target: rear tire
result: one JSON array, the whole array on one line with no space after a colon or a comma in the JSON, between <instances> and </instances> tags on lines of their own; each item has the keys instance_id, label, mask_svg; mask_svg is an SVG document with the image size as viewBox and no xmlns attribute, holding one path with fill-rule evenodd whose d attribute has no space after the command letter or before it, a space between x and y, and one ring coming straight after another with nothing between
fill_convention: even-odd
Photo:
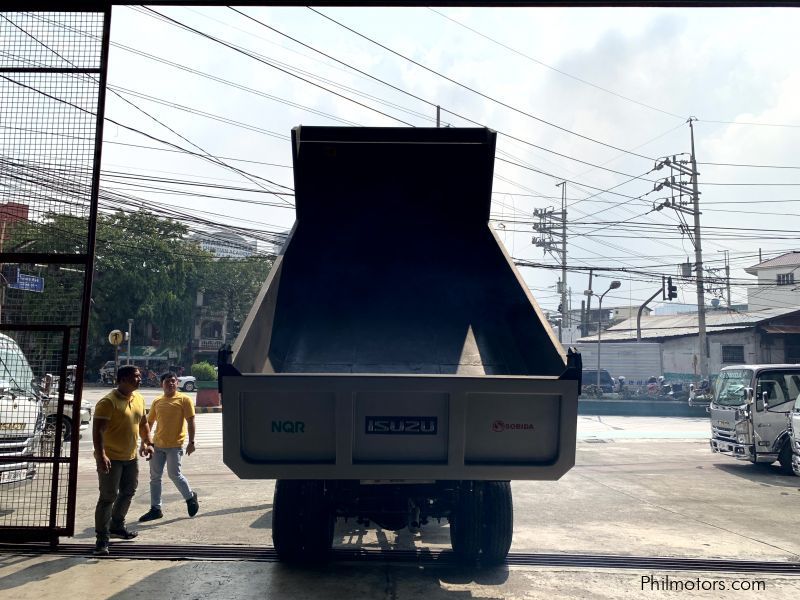
<instances>
[{"instance_id":1,"label":"rear tire","mask_svg":"<svg viewBox=\"0 0 800 600\"><path fill-rule=\"evenodd\" d=\"M485 485L483 497L483 527L481 545L481 563L488 565L494 565L501 564L505 559L510 549L513 537L513 505L510 482L504 481L487 481Z\"/></svg>"},{"instance_id":2,"label":"rear tire","mask_svg":"<svg viewBox=\"0 0 800 600\"><path fill-rule=\"evenodd\" d=\"M189 392L191 392L195 390L195 384L190 381L185 383L184 387L184 391Z\"/></svg>"},{"instance_id":3,"label":"rear tire","mask_svg":"<svg viewBox=\"0 0 800 600\"><path fill-rule=\"evenodd\" d=\"M326 492L324 480L277 480L273 500L272 531L273 544L280 559L287 562L306 563L316 563L324 561L328 556L332 545L335 521L335 517Z\"/></svg>"},{"instance_id":4,"label":"rear tire","mask_svg":"<svg viewBox=\"0 0 800 600\"><path fill-rule=\"evenodd\" d=\"M792 475L794 474L792 466L792 455L791 438L790 440L785 441L780 451L778 459L780 466L780 472L785 475Z\"/></svg>"},{"instance_id":5,"label":"rear tire","mask_svg":"<svg viewBox=\"0 0 800 600\"><path fill-rule=\"evenodd\" d=\"M463 482L459 490L456 505L450 517L450 537L452 547L458 561L465 564L472 565L477 561L481 548L481 536L483 517L481 509L483 482L475 481L471 482Z\"/></svg>"}]
</instances>

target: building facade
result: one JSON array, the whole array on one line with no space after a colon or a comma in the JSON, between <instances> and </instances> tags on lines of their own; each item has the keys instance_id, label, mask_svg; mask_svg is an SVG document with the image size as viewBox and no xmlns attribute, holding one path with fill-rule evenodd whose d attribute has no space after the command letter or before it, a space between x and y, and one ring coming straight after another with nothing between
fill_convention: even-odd
<instances>
[{"instance_id":1,"label":"building facade","mask_svg":"<svg viewBox=\"0 0 800 600\"><path fill-rule=\"evenodd\" d=\"M748 310L773 309L784 309L796 307L800 308L800 252L790 252L775 258L761 262L745 269L748 274L755 275L758 279L757 284L748 288Z\"/></svg>"},{"instance_id":2,"label":"building facade","mask_svg":"<svg viewBox=\"0 0 800 600\"><path fill-rule=\"evenodd\" d=\"M724 310L710 310L706 312L707 346L708 373L713 377L725 366L752 363L772 364L777 363L800 364L800 309L765 309L756 311L732 312ZM696 314L642 317L640 334L642 342L658 342L662 347L663 375L673 381L694 381L699 379L698 321ZM603 331L602 345L624 342L636 342L637 336L636 319L630 319ZM596 336L587 336L578 341L588 343L596 341Z\"/></svg>"},{"instance_id":3,"label":"building facade","mask_svg":"<svg viewBox=\"0 0 800 600\"><path fill-rule=\"evenodd\" d=\"M212 253L216 258L246 258L257 253L257 242L254 240L249 241L242 236L231 232L223 231L212 231L193 235L190 239L194 241L204 250Z\"/></svg>"}]
</instances>

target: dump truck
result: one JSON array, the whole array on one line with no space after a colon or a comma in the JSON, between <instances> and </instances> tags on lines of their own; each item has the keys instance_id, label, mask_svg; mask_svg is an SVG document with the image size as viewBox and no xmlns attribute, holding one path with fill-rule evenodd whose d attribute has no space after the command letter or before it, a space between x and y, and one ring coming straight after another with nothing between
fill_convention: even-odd
<instances>
[{"instance_id":1,"label":"dump truck","mask_svg":"<svg viewBox=\"0 0 800 600\"><path fill-rule=\"evenodd\" d=\"M292 561L320 560L331 550L337 519L349 519L394 531L422 527L433 519L449 521L452 548L460 560L488 564L504 561L512 542L513 512L510 480L557 480L574 465L580 369L580 354L563 351L531 293L489 223L496 133L484 128L349 128L300 126L292 130L296 221L232 347L220 350L219 383L223 405L223 462L242 479L277 479L273 501L272 540L280 559Z\"/></svg>"}]
</instances>

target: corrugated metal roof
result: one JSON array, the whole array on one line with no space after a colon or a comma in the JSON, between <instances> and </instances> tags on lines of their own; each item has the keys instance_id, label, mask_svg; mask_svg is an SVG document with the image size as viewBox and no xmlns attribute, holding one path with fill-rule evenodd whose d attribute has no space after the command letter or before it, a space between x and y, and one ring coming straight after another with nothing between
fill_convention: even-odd
<instances>
[{"instance_id":1,"label":"corrugated metal roof","mask_svg":"<svg viewBox=\"0 0 800 600\"><path fill-rule=\"evenodd\" d=\"M706 327L708 333L715 333L745 329L763 322L800 311L800 306L790 309L778 308L750 311L729 312L725 310L711 311L706 312ZM685 314L656 316L643 316L641 320L641 339L650 339L698 335L698 319L696 313ZM626 320L602 332L602 341L628 341L636 339L636 318ZM578 342L589 342L596 341L597 335L580 338Z\"/></svg>"},{"instance_id":2,"label":"corrugated metal roof","mask_svg":"<svg viewBox=\"0 0 800 600\"><path fill-rule=\"evenodd\" d=\"M757 264L745 269L746 272L753 275L757 274L757 270L768 268L772 268L786 266L800 266L800 251L793 251Z\"/></svg>"}]
</instances>

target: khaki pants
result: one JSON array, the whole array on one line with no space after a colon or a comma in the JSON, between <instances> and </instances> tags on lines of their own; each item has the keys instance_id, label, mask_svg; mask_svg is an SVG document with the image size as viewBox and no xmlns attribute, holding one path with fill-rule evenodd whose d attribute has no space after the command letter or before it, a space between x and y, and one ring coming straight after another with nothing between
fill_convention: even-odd
<instances>
[{"instance_id":1,"label":"khaki pants","mask_svg":"<svg viewBox=\"0 0 800 600\"><path fill-rule=\"evenodd\" d=\"M127 461L111 460L111 467L109 473L98 473L100 495L96 506L95 517L95 527L97 539L109 541L109 529L120 529L125 527L125 519L133 497L136 491L138 482L138 459Z\"/></svg>"}]
</instances>

